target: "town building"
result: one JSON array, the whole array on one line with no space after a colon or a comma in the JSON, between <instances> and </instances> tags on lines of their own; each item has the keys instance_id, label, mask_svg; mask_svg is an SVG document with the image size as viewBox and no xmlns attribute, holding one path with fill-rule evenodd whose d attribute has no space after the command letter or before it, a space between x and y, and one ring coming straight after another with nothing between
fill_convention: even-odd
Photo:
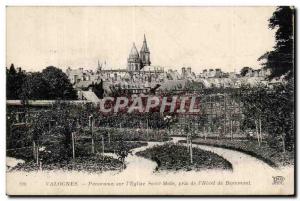
<instances>
[{"instance_id":1,"label":"town building","mask_svg":"<svg viewBox=\"0 0 300 201\"><path fill-rule=\"evenodd\" d=\"M252 70L247 72L246 76L242 76L234 72L224 72L219 68L204 69L201 73L197 74L193 72L191 66L183 67L181 68L181 72L171 69L165 71L163 67L151 65L150 54L150 50L147 43L146 36L144 35L142 46L139 52L134 42L127 58L127 67L123 68L108 68L106 65L106 60L102 65L98 60L98 65L95 71L91 70L85 70L84 68L74 69L68 68L66 73L71 82L78 92L80 99L91 99L95 100L95 96L92 94L96 86L100 83L104 90L104 93L108 95L117 92L129 93L130 94L149 93L154 90L161 91L184 90L189 82L199 83L204 88L209 88L213 87L220 88L238 88L243 84L247 84L254 85L266 82L265 78L270 72L264 69ZM89 94L90 97L85 97L85 94Z\"/></svg>"}]
</instances>

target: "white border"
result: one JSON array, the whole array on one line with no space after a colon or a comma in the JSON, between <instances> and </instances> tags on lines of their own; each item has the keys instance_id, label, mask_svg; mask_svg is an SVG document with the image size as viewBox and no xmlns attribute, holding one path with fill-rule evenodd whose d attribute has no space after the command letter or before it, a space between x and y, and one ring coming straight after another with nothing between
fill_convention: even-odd
<instances>
[{"instance_id":1,"label":"white border","mask_svg":"<svg viewBox=\"0 0 300 201\"><path fill-rule=\"evenodd\" d=\"M1 129L0 136L1 134L0 147L0 163L1 161L0 170L1 174L0 181L0 200L6 200L10 199L5 194L5 143L6 139L5 120L5 101L6 97L5 92L5 64L6 66L5 57L6 53L5 48L5 9L6 6L20 6L41 5L45 6L49 5L64 5L85 6L102 5L106 6L111 5L115 6L120 5L124 6L141 5L164 6L162 5L171 6L245 6L263 6L286 5L292 5L299 9L300 5L300 1L298 0L224 0L208 0L200 2L196 0L143 0L93 0L0 0L0 53L0 101L0 119ZM298 134L297 139L297 144L299 147L299 140L300 136ZM36 200L52 199L50 198L37 198ZM299 27L299 20L296 20L296 27ZM239 199L248 200L254 198L237 198ZM299 54L297 54L297 63L299 63ZM297 77L299 80L299 68L297 71ZM300 88L298 79L297 88L298 90ZM218 200L221 198L213 198L210 200ZM103 199L118 199L116 198L100 198ZM299 185L297 185L297 191L299 194ZM148 198L148 200L153 200L158 198ZM299 100L299 91L297 90L298 93L297 100ZM80 198L77 200L83 200L87 198ZM297 119L297 125L299 125L299 119ZM296 160L299 161L299 153ZM299 32L297 32L297 39L299 35ZM298 175L299 173L299 163L298 165ZM28 200L32 198L22 198ZM296 45L298 46L299 38ZM299 106L297 111L299 114ZM64 198L59 198L57 199L61 200ZM289 200L285 198L281 200ZM124 198L129 199L133 198Z\"/></svg>"},{"instance_id":2,"label":"white border","mask_svg":"<svg viewBox=\"0 0 300 201\"><path fill-rule=\"evenodd\" d=\"M178 5L187 6L191 5L208 6L248 6L279 5L293 5L298 1L294 0L276 0L278 1L270 0L208 0L204 1L190 0L184 0L186 1L180 0L41 0L5 0L7 5L171 5Z\"/></svg>"}]
</instances>

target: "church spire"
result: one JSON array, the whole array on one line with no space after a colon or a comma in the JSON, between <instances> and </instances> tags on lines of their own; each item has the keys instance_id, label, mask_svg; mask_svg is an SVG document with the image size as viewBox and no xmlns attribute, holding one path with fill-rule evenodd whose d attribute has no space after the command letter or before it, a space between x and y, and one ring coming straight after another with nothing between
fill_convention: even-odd
<instances>
[{"instance_id":1,"label":"church spire","mask_svg":"<svg viewBox=\"0 0 300 201\"><path fill-rule=\"evenodd\" d=\"M150 53L147 43L145 34L144 33L144 38L142 47L140 51L140 55L142 66L142 67L146 66L150 66L151 64L150 57Z\"/></svg>"},{"instance_id":2,"label":"church spire","mask_svg":"<svg viewBox=\"0 0 300 201\"><path fill-rule=\"evenodd\" d=\"M143 47L142 45L141 52L149 53L149 49L148 48L145 34L144 34Z\"/></svg>"},{"instance_id":3,"label":"church spire","mask_svg":"<svg viewBox=\"0 0 300 201\"><path fill-rule=\"evenodd\" d=\"M98 64L97 68L98 66L97 70L100 71L102 70L102 63L101 66L98 58Z\"/></svg>"}]
</instances>

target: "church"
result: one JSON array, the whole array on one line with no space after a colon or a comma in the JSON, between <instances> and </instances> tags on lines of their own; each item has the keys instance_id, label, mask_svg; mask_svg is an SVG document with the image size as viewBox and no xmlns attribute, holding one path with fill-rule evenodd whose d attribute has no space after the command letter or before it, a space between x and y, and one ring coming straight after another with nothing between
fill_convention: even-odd
<instances>
[{"instance_id":1,"label":"church","mask_svg":"<svg viewBox=\"0 0 300 201\"><path fill-rule=\"evenodd\" d=\"M139 53L135 45L135 43L134 42L127 60L127 70L130 71L139 71L145 67L145 66L149 66L151 65L150 56L150 52L147 43L145 35L144 34L144 39L142 47Z\"/></svg>"}]
</instances>

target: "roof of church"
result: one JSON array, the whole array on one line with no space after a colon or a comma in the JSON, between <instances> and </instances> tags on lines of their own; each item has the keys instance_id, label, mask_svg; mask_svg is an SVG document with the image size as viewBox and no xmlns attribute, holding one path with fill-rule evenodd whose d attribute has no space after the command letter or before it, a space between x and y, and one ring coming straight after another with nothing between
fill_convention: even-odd
<instances>
[{"instance_id":1,"label":"roof of church","mask_svg":"<svg viewBox=\"0 0 300 201\"><path fill-rule=\"evenodd\" d=\"M147 44L146 38L144 34L144 39L142 49L141 47L141 52L149 52L149 50Z\"/></svg>"},{"instance_id":2,"label":"roof of church","mask_svg":"<svg viewBox=\"0 0 300 201\"><path fill-rule=\"evenodd\" d=\"M135 45L135 44L134 42L131 50L131 51L129 55L129 58L139 58L139 54Z\"/></svg>"}]
</instances>

